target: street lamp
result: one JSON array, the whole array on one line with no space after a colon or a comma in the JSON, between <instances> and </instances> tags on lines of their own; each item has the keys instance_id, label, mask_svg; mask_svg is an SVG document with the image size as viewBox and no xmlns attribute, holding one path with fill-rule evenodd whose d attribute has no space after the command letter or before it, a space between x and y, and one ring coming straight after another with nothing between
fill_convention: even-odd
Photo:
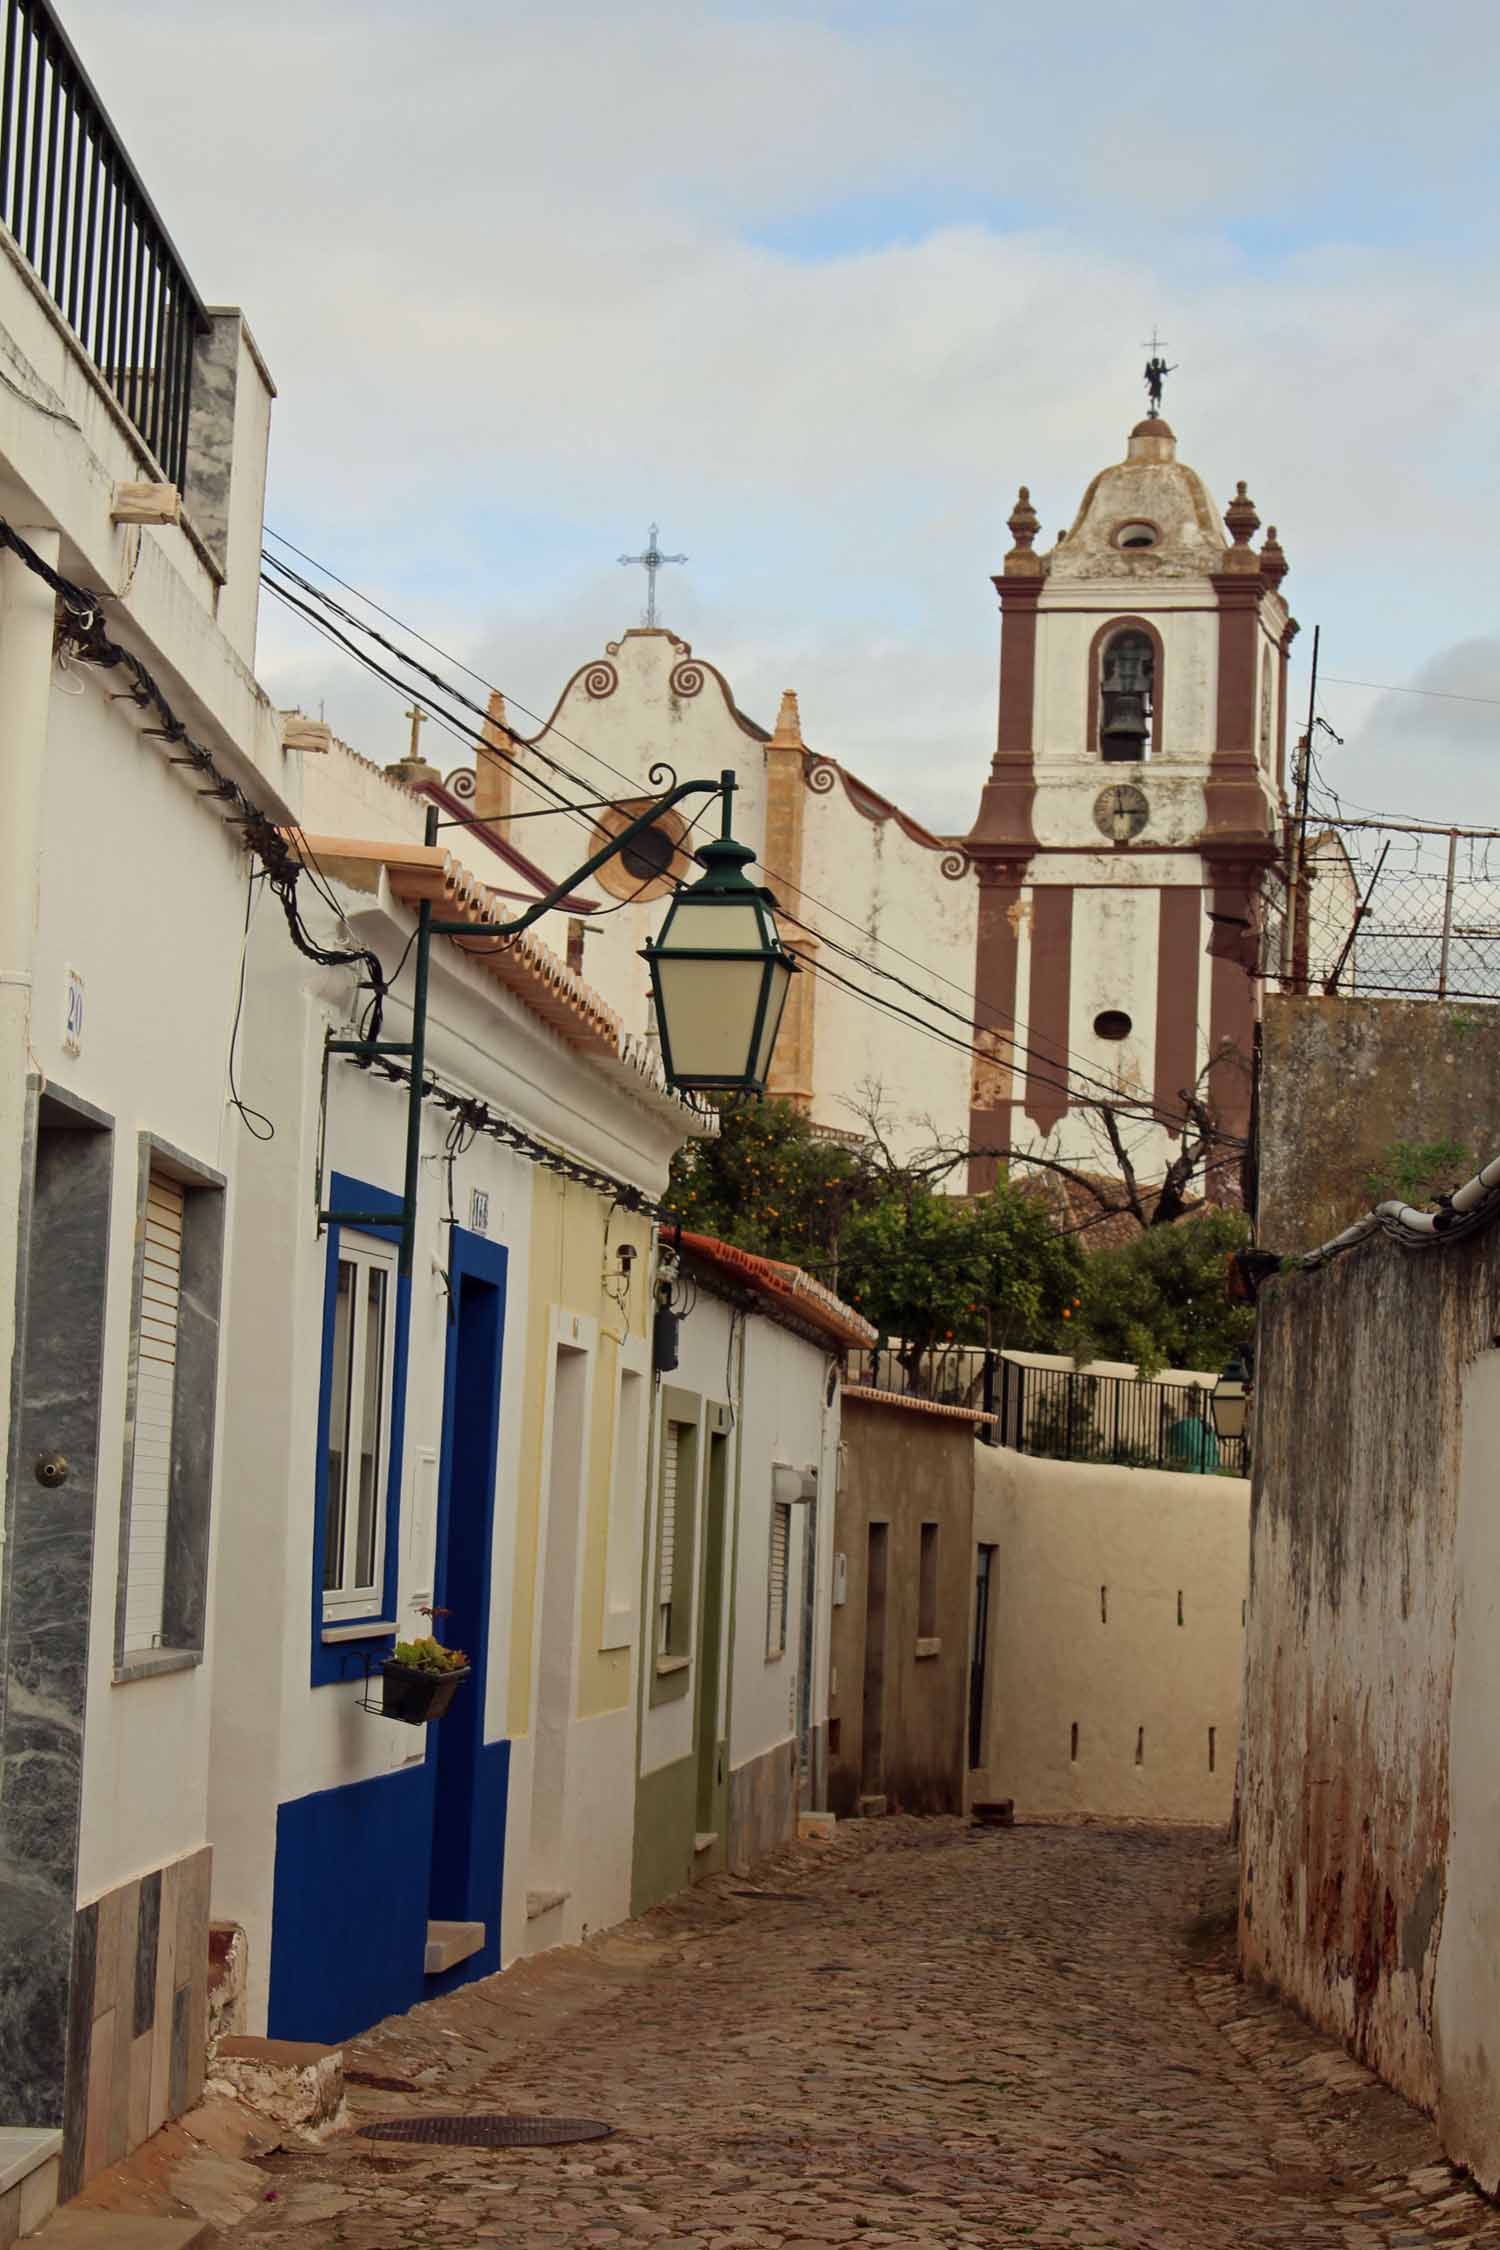
<instances>
[{"instance_id":1,"label":"street lamp","mask_svg":"<svg viewBox=\"0 0 1500 2250\"><path fill-rule=\"evenodd\" d=\"M725 793L723 836L703 846L695 856L706 871L698 881L677 893L657 938L641 950L649 967L667 1082L683 1091L756 1094L763 1092L796 960L779 938L771 892L750 882L744 871L756 854L728 834L730 797Z\"/></svg>"},{"instance_id":2,"label":"street lamp","mask_svg":"<svg viewBox=\"0 0 1500 2250\"><path fill-rule=\"evenodd\" d=\"M1245 1436L1251 1377L1250 1371L1244 1359L1238 1355L1224 1367L1211 1395L1211 1409L1216 1432L1221 1441L1239 1441Z\"/></svg>"}]
</instances>

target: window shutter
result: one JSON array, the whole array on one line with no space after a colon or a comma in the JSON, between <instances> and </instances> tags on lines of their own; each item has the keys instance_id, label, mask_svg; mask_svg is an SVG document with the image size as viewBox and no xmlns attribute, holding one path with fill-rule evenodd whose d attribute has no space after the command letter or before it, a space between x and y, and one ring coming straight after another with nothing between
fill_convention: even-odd
<instances>
[{"instance_id":1,"label":"window shutter","mask_svg":"<svg viewBox=\"0 0 1500 2250\"><path fill-rule=\"evenodd\" d=\"M159 1646L162 1638L179 1320L184 1191L180 1184L153 1166L149 1173L137 1345L137 1363L123 1646L127 1654Z\"/></svg>"},{"instance_id":2,"label":"window shutter","mask_svg":"<svg viewBox=\"0 0 1500 2250\"><path fill-rule=\"evenodd\" d=\"M660 1554L658 1599L660 1604L666 1605L672 1602L675 1564L678 1473L683 1424L668 1422L662 1474Z\"/></svg>"},{"instance_id":3,"label":"window shutter","mask_svg":"<svg viewBox=\"0 0 1500 2250\"><path fill-rule=\"evenodd\" d=\"M768 1653L779 1654L786 1648L787 1609L787 1584L791 1513L790 1504L778 1502L772 1506L768 1609Z\"/></svg>"}]
</instances>

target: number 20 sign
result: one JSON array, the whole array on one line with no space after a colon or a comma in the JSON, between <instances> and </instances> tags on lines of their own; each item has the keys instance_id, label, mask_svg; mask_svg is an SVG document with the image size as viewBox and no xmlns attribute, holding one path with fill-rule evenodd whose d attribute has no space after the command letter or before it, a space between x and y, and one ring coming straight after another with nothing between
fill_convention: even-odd
<instances>
[{"instance_id":1,"label":"number 20 sign","mask_svg":"<svg viewBox=\"0 0 1500 2250\"><path fill-rule=\"evenodd\" d=\"M85 992L83 979L75 969L67 970L63 1044L66 1052L75 1056L81 1053L85 1014Z\"/></svg>"}]
</instances>

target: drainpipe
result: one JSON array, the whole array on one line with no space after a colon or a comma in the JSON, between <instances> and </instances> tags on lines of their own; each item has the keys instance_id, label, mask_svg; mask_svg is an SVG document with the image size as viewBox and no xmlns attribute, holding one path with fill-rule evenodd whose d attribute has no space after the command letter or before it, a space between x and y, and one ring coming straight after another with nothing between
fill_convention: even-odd
<instances>
[{"instance_id":1,"label":"drainpipe","mask_svg":"<svg viewBox=\"0 0 1500 2250\"><path fill-rule=\"evenodd\" d=\"M55 596L18 555L8 550L0 555L0 713L4 714L6 754L0 762L0 1425L9 1431L11 1362L16 1343L16 1294L27 1076L32 1072L32 986L39 893L43 792L53 660ZM18 527L42 559L56 570L59 562L59 534L46 528ZM60 990L45 997L60 1013L64 999Z\"/></svg>"}]
</instances>

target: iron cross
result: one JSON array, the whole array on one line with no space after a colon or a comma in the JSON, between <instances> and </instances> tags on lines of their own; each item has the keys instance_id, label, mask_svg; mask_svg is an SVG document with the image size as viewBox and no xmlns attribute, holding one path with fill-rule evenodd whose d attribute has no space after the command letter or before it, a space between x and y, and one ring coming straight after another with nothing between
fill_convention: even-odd
<instances>
[{"instance_id":1,"label":"iron cross","mask_svg":"<svg viewBox=\"0 0 1500 2250\"><path fill-rule=\"evenodd\" d=\"M636 555L623 555L618 558L621 566L642 566L646 569L648 581L648 598L644 622L648 629L655 629L657 622L656 599L656 578L658 570L664 565L683 564L689 559L685 554L667 555L661 552L659 546L659 526L653 522L649 528L648 546L643 553Z\"/></svg>"},{"instance_id":2,"label":"iron cross","mask_svg":"<svg viewBox=\"0 0 1500 2250\"><path fill-rule=\"evenodd\" d=\"M1161 409L1163 388L1166 377L1177 369L1166 363L1162 354L1165 348L1153 326L1153 335L1145 347L1151 355L1143 372L1152 416L1159 415Z\"/></svg>"}]
</instances>

